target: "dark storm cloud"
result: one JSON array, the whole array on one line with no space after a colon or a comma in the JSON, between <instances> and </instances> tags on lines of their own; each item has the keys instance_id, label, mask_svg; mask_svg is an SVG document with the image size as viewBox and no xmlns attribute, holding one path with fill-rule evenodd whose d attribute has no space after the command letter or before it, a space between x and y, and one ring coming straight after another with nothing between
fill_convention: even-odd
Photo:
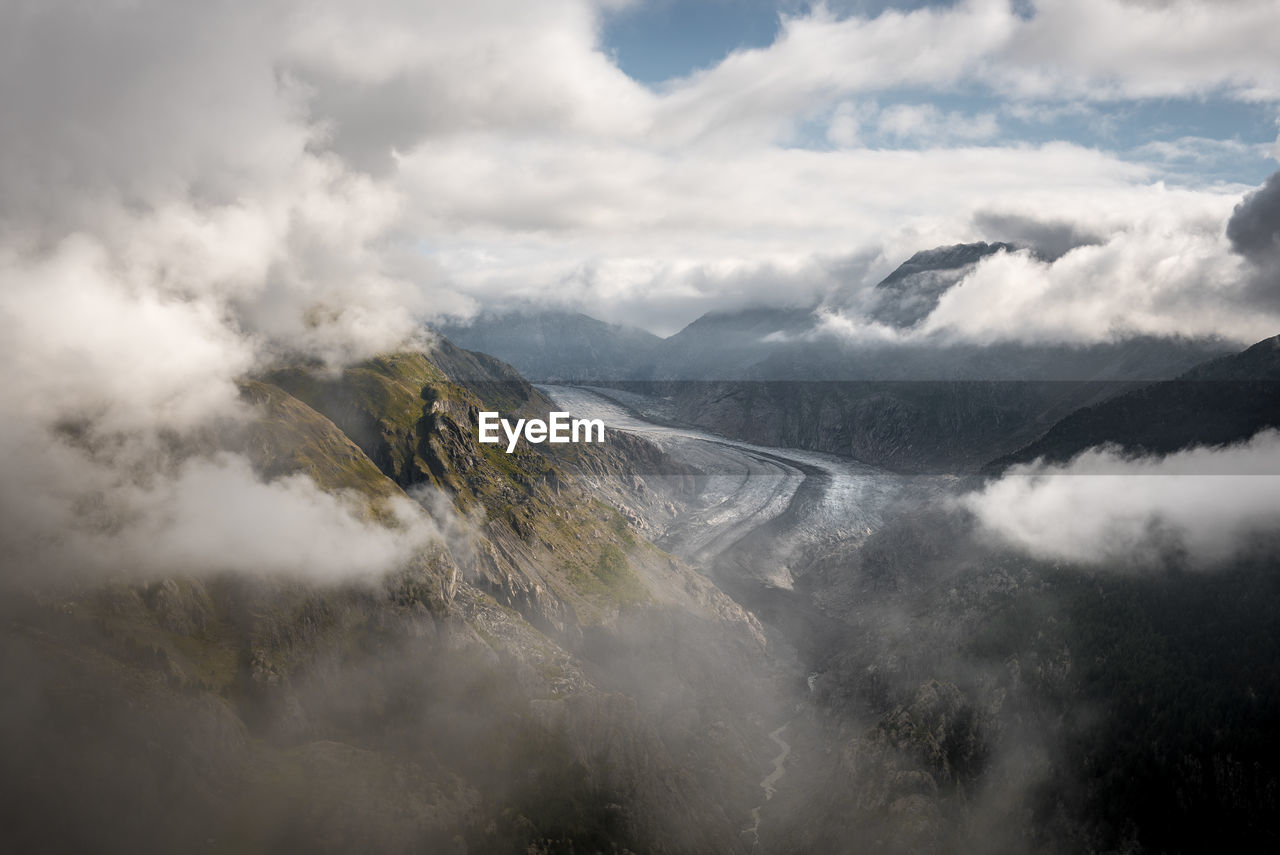
<instances>
[{"instance_id":1,"label":"dark storm cloud","mask_svg":"<svg viewBox=\"0 0 1280 855\"><path fill-rule=\"evenodd\" d=\"M1232 249L1247 261L1251 270L1246 283L1248 297L1254 306L1263 310L1273 310L1280 305L1280 171L1267 178L1259 188L1246 195L1235 208L1227 224L1226 234Z\"/></svg>"},{"instance_id":2,"label":"dark storm cloud","mask_svg":"<svg viewBox=\"0 0 1280 855\"><path fill-rule=\"evenodd\" d=\"M1258 265L1276 265L1280 260L1280 170L1268 177L1261 187L1245 196L1241 203L1236 206L1227 226L1227 236L1236 252Z\"/></svg>"},{"instance_id":3,"label":"dark storm cloud","mask_svg":"<svg viewBox=\"0 0 1280 855\"><path fill-rule=\"evenodd\" d=\"M1079 246L1103 244L1103 239L1097 235L1089 232L1076 223L1052 219L1041 219L1015 214L990 211L980 211L973 216L974 224L990 241L1001 241L1031 248L1040 259L1052 262Z\"/></svg>"}]
</instances>

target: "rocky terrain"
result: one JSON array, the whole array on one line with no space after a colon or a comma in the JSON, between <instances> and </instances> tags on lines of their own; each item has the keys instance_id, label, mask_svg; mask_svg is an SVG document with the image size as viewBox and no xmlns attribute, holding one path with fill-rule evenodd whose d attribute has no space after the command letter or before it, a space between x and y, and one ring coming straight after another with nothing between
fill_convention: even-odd
<instances>
[{"instance_id":1,"label":"rocky terrain","mask_svg":"<svg viewBox=\"0 0 1280 855\"><path fill-rule=\"evenodd\" d=\"M755 525L709 567L719 584L763 618L766 629L791 648L793 668L806 675L806 691L771 735L786 742L781 776L771 779L753 836L762 852L954 852L1201 851L1218 846L1268 849L1280 781L1280 746L1269 736L1280 717L1271 663L1277 649L1275 543L1268 539L1188 573L1174 563L1148 570L1039 561L986 539L948 499L964 480L904 478L787 448L764 448L641 417L642 398L612 389L576 390L552 387L571 407L588 408L593 397L631 408L612 420L651 439L677 458L732 466L737 454L760 455L761 467L735 487L735 508L757 507ZM1269 396L1232 394L1247 384L1268 383L1272 339L1239 354L1208 363L1189 374L1233 407L1205 414L1198 437L1192 412L1163 426L1201 444L1218 438L1218 411L1244 437L1270 426ZM1178 379L1127 397L1166 409L1189 384ZM877 499L839 484L861 478L896 485ZM832 522L861 512L876 516L862 534ZM1125 445L1124 421L1090 441ZM1090 413L1085 409L1048 432L1050 437ZM780 462L793 468L791 481L766 467ZM782 490L782 506L752 497ZM1132 424L1162 424L1138 412ZM742 525L720 512L721 525Z\"/></svg>"},{"instance_id":2,"label":"rocky terrain","mask_svg":"<svg viewBox=\"0 0 1280 855\"><path fill-rule=\"evenodd\" d=\"M504 362L439 341L430 352L389 354L334 372L288 364L240 384L254 417L175 455L243 454L266 482L305 475L390 532L414 523L401 510L408 498L438 535L395 573L324 581L247 573L145 573L121 566L109 577L12 578L3 601L3 830L14 851L407 852L1020 852L1266 850L1280 785L1276 672L1274 544L1267 541L1193 574L1170 568L1144 575L1033 559L985 539L953 500L970 480L904 476L839 455L753 444L678 423L680 402L613 388L533 387ZM478 409L531 417L559 408L608 418L604 445L522 446L512 455L473 439ZM1188 375L1252 383L1269 378L1273 340ZM1051 439L1088 416L1095 441L1126 442L1122 420L1097 421L1084 410L1046 432ZM1246 434L1269 424L1266 407L1247 397L1232 417ZM731 398L720 413L730 433L751 429ZM1164 385L1135 398L1164 408Z\"/></svg>"},{"instance_id":3,"label":"rocky terrain","mask_svg":"<svg viewBox=\"0 0 1280 855\"><path fill-rule=\"evenodd\" d=\"M3 741L5 834L17 851L571 851L732 851L755 800L756 768L772 756L765 726L776 691L759 622L686 564L646 543L627 519L672 500L626 479L633 507L621 506L618 484L662 454L641 440L621 437L559 456L528 447L511 456L474 441L475 412L481 406L509 413L545 412L549 403L505 365L441 341L431 354L391 354L330 375L301 365L244 381L243 393L259 415L253 424L215 441L250 457L265 480L303 472L394 528L388 501L413 495L444 536L392 577L326 584L236 575L135 577L121 567L115 581L26 584L6 597L1 678L9 695ZM657 490L681 489L669 479Z\"/></svg>"},{"instance_id":4,"label":"rocky terrain","mask_svg":"<svg viewBox=\"0 0 1280 855\"><path fill-rule=\"evenodd\" d=\"M1195 446L1223 446L1245 441L1261 429L1280 427L1280 337L1271 337L1243 351L1206 362L1169 381L1147 385L1070 414L1034 442L992 463L988 470L997 471L1010 464L1041 459L1060 463L1091 447L1109 444L1131 454L1166 454Z\"/></svg>"}]
</instances>

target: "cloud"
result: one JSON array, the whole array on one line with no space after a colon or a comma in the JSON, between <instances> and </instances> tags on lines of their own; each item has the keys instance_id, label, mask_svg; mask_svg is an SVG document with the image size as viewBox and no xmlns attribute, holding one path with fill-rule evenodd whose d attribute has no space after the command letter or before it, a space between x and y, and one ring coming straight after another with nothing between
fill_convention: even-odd
<instances>
[{"instance_id":1,"label":"cloud","mask_svg":"<svg viewBox=\"0 0 1280 855\"><path fill-rule=\"evenodd\" d=\"M998 50L1013 34L1018 20L998 3L969 1L944 10L924 9L905 14L889 10L874 18L852 17L838 18L821 6L808 16L784 17L779 37L770 47L735 52L715 67L669 85L657 110L661 129L681 140L728 133L766 138L786 135L792 120L812 113L826 104L859 93L914 86L950 85L975 73L986 56Z\"/></svg>"},{"instance_id":2,"label":"cloud","mask_svg":"<svg viewBox=\"0 0 1280 855\"><path fill-rule=\"evenodd\" d=\"M219 433L254 415L240 400L236 380L281 358L317 358L334 365L422 340L421 320L435 311L466 306L401 229L404 199L395 187L354 170L324 147L328 129L307 115L313 91L288 68L300 6L276 2L239 10L221 4L50 1L4 5L0 18L0 144L0 356L5 366L0 474L7 573L110 567L148 572L221 569L336 575L341 567L301 541L325 530L368 548L364 557L327 544L353 574L384 567L421 543L408 512L394 532L364 521L361 510L299 477L264 484L241 458L209 455Z\"/></svg>"},{"instance_id":3,"label":"cloud","mask_svg":"<svg viewBox=\"0 0 1280 855\"><path fill-rule=\"evenodd\" d=\"M1227 4L1188 0L1164 4L1144 4L1115 0L1040 0L1026 16L1003 0L970 0L946 6L931 6L908 12L888 10L874 17L836 15L822 5L808 15L784 16L779 37L769 47L735 52L718 65L669 84L658 108L660 127L682 139L725 133L785 136L792 121L814 113L825 105L860 94L907 89L952 93L968 84L1017 101L1115 101L1120 99L1194 97L1216 94L1245 101L1280 100L1280 67L1267 34L1280 27L1280 10L1268 0L1248 0Z\"/></svg>"},{"instance_id":4,"label":"cloud","mask_svg":"<svg viewBox=\"0 0 1280 855\"><path fill-rule=\"evenodd\" d=\"M307 106L313 120L330 131L325 143L350 163L379 174L393 172L395 153L410 150L423 140L462 133L533 134L550 131L567 136L634 138L650 132L655 96L620 71L596 44L600 13L595 4L573 0L549 0L535 4L485 0L464 4L425 4L403 0L377 0L356 11L348 3L334 1L294 6L293 26L282 34L281 62L311 88Z\"/></svg>"},{"instance_id":5,"label":"cloud","mask_svg":"<svg viewBox=\"0 0 1280 855\"><path fill-rule=\"evenodd\" d=\"M1143 145L1135 149L1135 153L1169 162L1174 161L1188 161L1200 166L1216 166L1227 160L1236 160L1250 156L1266 156L1268 146L1264 143L1245 143L1235 139L1219 139L1191 136L1185 136L1170 140L1157 140Z\"/></svg>"},{"instance_id":6,"label":"cloud","mask_svg":"<svg viewBox=\"0 0 1280 855\"><path fill-rule=\"evenodd\" d=\"M732 284L751 270L805 271L849 253L882 252L887 266L926 246L974 239L974 199L986 210L1052 210L1082 221L1087 213L1132 210L1158 172L1107 153L1062 143L988 145L1000 129L995 115L942 109L926 102L874 104L904 85L943 95L965 85L1005 93L1001 70L1058 66L1012 53L1050 17L1077 34L1113 13L1155 26L1177 9L1129 9L1106 3L1043 4L1028 18L995 1L844 18L825 10L785 17L778 41L652 91L622 75L598 43L601 9L579 0L520 5L497 1L446 7L382 0L355 13L344 3L265 2L247 16L206 4L98 4L93 16L78 16L71 0L10 8L3 106L25 121L8 123L0 209L15 241L46 246L76 229L90 232L112 251L123 241L183 294L210 295L263 353L297 350L336 363L406 341L422 316L470 313L482 301L581 293L578 305L622 321L640 307L666 330L701 310L741 304L728 286L717 304L710 283ZM1254 22L1266 9L1247 2L1222 12L1206 32L1206 51L1216 51L1218 35ZM835 152L791 147L800 123L821 116ZM1227 85L1212 62L1192 89ZM918 151L859 149L869 138ZM1011 108L1050 109L1062 103L1012 100ZM1258 59L1250 73L1257 84L1275 63Z\"/></svg>"},{"instance_id":7,"label":"cloud","mask_svg":"<svg viewBox=\"0 0 1280 855\"><path fill-rule=\"evenodd\" d=\"M656 312L679 303L728 270L808 271L827 258L876 251L885 255L881 276L920 248L977 239L970 217L975 201L1004 208L1024 206L1119 221L1121 213L1140 212L1166 194L1136 185L1149 174L1145 168L1073 145L819 151L798 149L686 150L676 153L557 140L522 139L518 150L499 139L469 136L431 142L401 157L401 179L408 192L420 200L418 227L436 249L432 257L462 289L486 302L500 304L507 295L590 293L612 320L626 320L635 304L650 303ZM729 289L720 291L725 306L734 305L739 295ZM791 289L811 290L812 282L795 277Z\"/></svg>"},{"instance_id":8,"label":"cloud","mask_svg":"<svg viewBox=\"0 0 1280 855\"><path fill-rule=\"evenodd\" d=\"M1136 199L1126 212L1093 213L1086 204L1048 220L1034 211L1053 207L1022 204L1009 211L979 210L972 219L984 239L1013 239L1035 250L995 254L982 260L944 292L927 318L908 331L895 330L868 322L868 307L875 303L869 284L846 293L843 302L830 303L821 330L851 341L934 345L951 343L990 344L1006 342L1076 344L1115 342L1139 336L1221 338L1247 345L1274 334L1280 326L1280 313L1271 298L1258 291L1255 274L1224 233L1232 198L1164 187L1154 192L1164 205Z\"/></svg>"},{"instance_id":9,"label":"cloud","mask_svg":"<svg viewBox=\"0 0 1280 855\"><path fill-rule=\"evenodd\" d=\"M836 146L850 148L863 142L864 126L875 117L879 107L873 102L842 101L836 105L829 121L826 135L829 142Z\"/></svg>"},{"instance_id":10,"label":"cloud","mask_svg":"<svg viewBox=\"0 0 1280 855\"><path fill-rule=\"evenodd\" d=\"M1275 261L1280 255L1280 171L1269 176L1262 186L1248 194L1235 208L1227 225L1226 233L1233 249L1255 263L1264 264Z\"/></svg>"},{"instance_id":11,"label":"cloud","mask_svg":"<svg viewBox=\"0 0 1280 855\"><path fill-rule=\"evenodd\" d=\"M1043 262L1026 253L999 254L983 260L964 280L944 294L922 328L923 335L935 333L970 341L1085 342L1115 341L1135 336L1215 337L1226 331L1246 343L1272 335L1280 318L1260 312L1241 284L1245 278L1239 260L1229 252L1221 233L1221 221L1207 211L1182 211L1161 215L1151 215L1097 245L1077 247L1053 262Z\"/></svg>"},{"instance_id":12,"label":"cloud","mask_svg":"<svg viewBox=\"0 0 1280 855\"><path fill-rule=\"evenodd\" d=\"M1242 445L1224 448L1198 448L1158 458L1131 458L1105 448L1086 451L1065 465L1051 466L1038 463L1014 467L996 481L960 499L961 506L972 512L988 536L1042 559L1126 567L1159 566L1175 563L1202 566L1226 560L1249 547L1249 536L1280 530L1280 433L1266 430Z\"/></svg>"},{"instance_id":13,"label":"cloud","mask_svg":"<svg viewBox=\"0 0 1280 855\"><path fill-rule=\"evenodd\" d=\"M943 139L984 140L995 137L1000 129L994 114L985 113L970 117L954 111L945 114L931 104L916 105L908 104L899 104L882 110L877 119L877 125L880 132L893 137L934 141Z\"/></svg>"},{"instance_id":14,"label":"cloud","mask_svg":"<svg viewBox=\"0 0 1280 855\"><path fill-rule=\"evenodd\" d=\"M362 517L360 498L319 492L308 476L295 475L264 483L242 458L224 455L185 463L171 476L149 487L132 486L112 491L107 500L120 506L115 515L121 521L109 531L79 531L87 559L109 570L123 566L141 574L236 572L295 576L320 581L357 578L374 579L407 563L420 550L442 535L418 505L406 498L390 501L386 509L395 521L391 527Z\"/></svg>"},{"instance_id":15,"label":"cloud","mask_svg":"<svg viewBox=\"0 0 1280 855\"><path fill-rule=\"evenodd\" d=\"M1249 292L1259 307L1269 312L1280 311L1280 171L1269 176L1261 187L1247 195L1235 208L1227 224L1226 234L1233 250L1249 262L1249 272L1247 283Z\"/></svg>"},{"instance_id":16,"label":"cloud","mask_svg":"<svg viewBox=\"0 0 1280 855\"><path fill-rule=\"evenodd\" d=\"M224 572L283 575L329 582L341 578L375 578L402 565L433 540L457 540L456 531L440 529L416 504L405 497L384 502L382 521L371 519L363 497L325 493L305 474L264 481L243 457L225 453L191 455L173 435L166 440L140 431L107 435L81 422L50 431L20 420L0 430L0 450L5 454L4 486L0 493L0 544L6 556L4 580L127 574L136 577Z\"/></svg>"},{"instance_id":17,"label":"cloud","mask_svg":"<svg viewBox=\"0 0 1280 855\"><path fill-rule=\"evenodd\" d=\"M931 104L898 103L882 108L874 101L841 101L833 110L827 125L826 139L833 144L845 148L876 142L881 148L886 143L907 143L915 145L930 145L946 142L982 141L994 138L999 132L998 120L992 112L969 115L956 111L944 112Z\"/></svg>"},{"instance_id":18,"label":"cloud","mask_svg":"<svg viewBox=\"0 0 1280 855\"><path fill-rule=\"evenodd\" d=\"M1077 247L1103 243L1102 238L1092 233L1082 224L1031 213L1023 214L1009 212L979 211L974 214L974 224L989 241L1010 243L1031 248L1037 257L1049 262L1054 261Z\"/></svg>"},{"instance_id":19,"label":"cloud","mask_svg":"<svg viewBox=\"0 0 1280 855\"><path fill-rule=\"evenodd\" d=\"M1265 33L1280 25L1280 9L1267 0L1220 3L1186 0L1155 4L1108 0L1040 0L987 71L993 85L1008 94L1021 97L1081 97L1092 100L1197 96L1220 92L1241 100L1275 100L1280 97L1280 69Z\"/></svg>"}]
</instances>

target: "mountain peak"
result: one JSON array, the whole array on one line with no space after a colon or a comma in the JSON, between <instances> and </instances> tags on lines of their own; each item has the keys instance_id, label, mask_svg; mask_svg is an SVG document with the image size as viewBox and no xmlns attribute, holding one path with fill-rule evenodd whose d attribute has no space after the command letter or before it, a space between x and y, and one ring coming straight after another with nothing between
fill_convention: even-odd
<instances>
[{"instance_id":1,"label":"mountain peak","mask_svg":"<svg viewBox=\"0 0 1280 855\"><path fill-rule=\"evenodd\" d=\"M1011 252L1018 248L1012 244L979 242L940 247L915 253L875 287L882 299L871 315L877 321L901 328L911 327L919 323L932 312L945 292L959 283L974 265L981 259L1002 251Z\"/></svg>"},{"instance_id":2,"label":"mountain peak","mask_svg":"<svg viewBox=\"0 0 1280 855\"><path fill-rule=\"evenodd\" d=\"M992 243L976 242L938 247L917 252L904 262L875 287L887 289L924 271L956 270L974 264L983 258L1001 251L1011 252L1019 248L1012 244L1001 242Z\"/></svg>"}]
</instances>

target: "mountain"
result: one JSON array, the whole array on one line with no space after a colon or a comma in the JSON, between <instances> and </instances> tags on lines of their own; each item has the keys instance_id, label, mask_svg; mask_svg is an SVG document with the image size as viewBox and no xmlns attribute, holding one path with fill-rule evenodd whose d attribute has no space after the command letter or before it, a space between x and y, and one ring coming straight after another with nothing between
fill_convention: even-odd
<instances>
[{"instance_id":1,"label":"mountain","mask_svg":"<svg viewBox=\"0 0 1280 855\"><path fill-rule=\"evenodd\" d=\"M699 317L675 334L663 340L657 354L657 371L653 379L678 380L747 379L756 377L761 363L787 338L805 335L814 326L813 307L783 308L756 307L730 312L712 312Z\"/></svg>"},{"instance_id":2,"label":"mountain","mask_svg":"<svg viewBox=\"0 0 1280 855\"><path fill-rule=\"evenodd\" d=\"M877 285L875 289L880 302L870 314L873 319L896 327L907 328L915 325L933 311L943 293L960 282L980 260L1001 251L1012 252L1018 248L1010 243L979 243L960 244L917 252Z\"/></svg>"},{"instance_id":3,"label":"mountain","mask_svg":"<svg viewBox=\"0 0 1280 855\"><path fill-rule=\"evenodd\" d=\"M0 682L6 698L0 735L0 823L14 851L435 852L555 851L745 852L739 831L759 798L757 769L774 750L762 725L774 716L774 691L764 636L756 620L691 568L645 541L640 516L663 513L693 479L642 439L617 435L596 446L527 446L510 455L475 440L476 412L542 415L551 405L510 366L440 340L431 352L387 354L333 373L298 364L243 380L241 392L257 417L206 448L174 449L176 455L240 453L268 480L304 475L363 509L371 525L402 528L407 497L421 502L419 522L439 528L440 538L386 578L331 582L236 573L194 577L177 565L163 578L139 578L126 567L110 577L7 586L0 604ZM668 476L645 487L640 473L660 470Z\"/></svg>"},{"instance_id":4,"label":"mountain","mask_svg":"<svg viewBox=\"0 0 1280 855\"><path fill-rule=\"evenodd\" d=\"M1145 386L1072 413L1053 425L1043 436L1015 452L992 462L986 469L993 471L1041 458L1051 462L1064 462L1088 448L1108 444L1136 454L1166 454L1194 446L1221 446L1246 440L1261 429L1280 427L1280 335L1262 341L1237 354L1212 359L1170 380Z\"/></svg>"},{"instance_id":5,"label":"mountain","mask_svg":"<svg viewBox=\"0 0 1280 855\"><path fill-rule=\"evenodd\" d=\"M825 304L782 308L759 307L705 314L665 340L635 328L602 322L577 313L536 310L485 313L470 323L443 324L438 331L463 346L495 355L535 382L792 380L874 381L1144 381L1168 379L1209 358L1230 352L1220 341L1144 338L1084 346L1019 344L969 345L927 340L911 343L879 343L847 340L821 327L818 312L825 306L857 311L893 327L908 328L927 316L944 292L961 281L981 259L1018 249L1010 243L979 243L941 247L915 253L873 288L871 305L853 306L854 292L836 291Z\"/></svg>"},{"instance_id":6,"label":"mountain","mask_svg":"<svg viewBox=\"0 0 1280 855\"><path fill-rule=\"evenodd\" d=\"M1090 347L1001 345L956 347L932 350L870 349L845 351L808 344L775 354L767 364L754 366L761 378L614 384L655 402L661 415L754 443L811 449L849 456L863 462L903 472L968 472L1023 446L1080 407L1094 405L1154 378L1174 375L1221 351L1217 342L1135 339Z\"/></svg>"},{"instance_id":7,"label":"mountain","mask_svg":"<svg viewBox=\"0 0 1280 855\"><path fill-rule=\"evenodd\" d=\"M541 381L569 380L584 381L621 378L645 379L653 375L657 350L662 340L643 330L603 322L579 313L556 311L533 310L483 314L466 324L442 324L437 331L461 347L493 354L517 367L525 376Z\"/></svg>"},{"instance_id":8,"label":"mountain","mask_svg":"<svg viewBox=\"0 0 1280 855\"><path fill-rule=\"evenodd\" d=\"M1211 572L1139 575L1048 565L980 538L934 486L873 471L855 475L900 492L874 528L839 534L842 521L791 551L779 526L806 525L805 505L832 485L817 481L784 511L734 506L724 485L743 481L723 443L704 443L705 472L640 437L612 432L604 445L522 446L513 455L475 441L477 410L541 416L552 404L509 364L439 339L430 351L385 354L335 372L304 364L279 366L240 383L254 417L173 456L242 454L266 482L306 475L379 526L395 530L411 497L441 536L386 577L330 581L243 573L139 575L135 571L7 584L0 599L0 839L15 852L725 852L910 852L1145 851L1266 850L1280 767L1274 548ZM1001 404L960 383L950 405L945 387L859 390L856 383L723 383L721 404L703 391L708 416L735 430L752 431L774 407L798 435L827 419L850 440L908 444L945 445L947 440L880 421L910 401L941 436L951 427L938 414L1002 413ZM764 625L694 568L650 542L675 524L739 513L769 520L731 547L788 563L796 586L772 591L772 609L806 618ZM1186 373L1197 388L1240 386L1256 398L1278 379L1276 339Z\"/></svg>"},{"instance_id":9,"label":"mountain","mask_svg":"<svg viewBox=\"0 0 1280 855\"><path fill-rule=\"evenodd\" d=\"M1167 380L1229 349L1220 341L1146 337L1083 346L1010 343L979 345L934 341L875 343L847 340L820 327L817 306L782 308L755 308L706 314L666 339L570 313L540 312L485 315L470 326L445 326L444 331L467 345L491 352L535 380L615 386L654 402L654 413L752 442L825 451L905 472L967 472L1024 446L1071 412L1154 380ZM972 243L916 252L872 289L871 304L860 309L851 303L866 297L837 291L825 305L859 310L888 325L906 329L926 317L946 290L956 285L984 258L1018 249L1010 243Z\"/></svg>"}]
</instances>

